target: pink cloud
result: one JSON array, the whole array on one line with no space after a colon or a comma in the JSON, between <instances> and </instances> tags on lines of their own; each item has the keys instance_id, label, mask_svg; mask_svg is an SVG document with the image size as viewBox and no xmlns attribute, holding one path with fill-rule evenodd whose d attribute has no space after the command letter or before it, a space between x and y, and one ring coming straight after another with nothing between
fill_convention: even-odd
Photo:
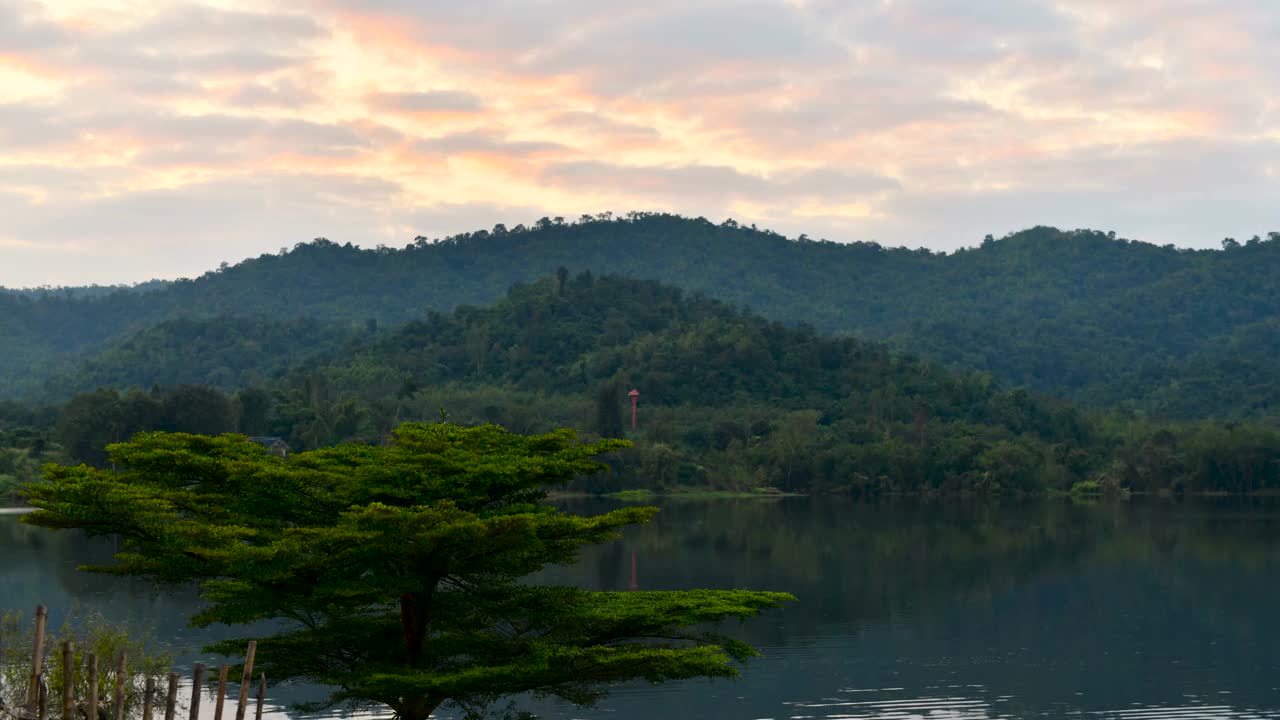
<instances>
[{"instance_id":1,"label":"pink cloud","mask_svg":"<svg viewBox=\"0 0 1280 720\"><path fill-rule=\"evenodd\" d=\"M3 208L15 232L52 242L64 224L48 213L92 213L96 222L159 189L177 194L192 212L202 196L224 210L238 202L265 227L272 209L232 190L235 184L285 176L301 207L325 207L323 199L347 192L360 220L383 228L412 226L414 203L452 202L468 211L435 215L433 222L470 222L498 196L506 208L539 208L542 215L657 205L711 218L729 215L815 236L904 242L951 233L963 238L1078 213L1140 237L1144 227L1175 235L1177 217L1190 229L1215 210L1162 197L1187 196L1189 184L1233 188L1240 217L1257 217L1277 199L1269 181L1236 184L1278 166L1272 97L1280 90L1280 18L1254 0L1077 0L896 0L892 3L785 2L567 0L557 3L311 0L306 11L272 0L242 13L164 0L137 14L67 16L51 4L0 4L0 173L23 174L23 195ZM394 202L356 182L380 179ZM106 168L91 184L75 174ZM1142 213L1124 200L1140 194Z\"/></svg>"}]
</instances>

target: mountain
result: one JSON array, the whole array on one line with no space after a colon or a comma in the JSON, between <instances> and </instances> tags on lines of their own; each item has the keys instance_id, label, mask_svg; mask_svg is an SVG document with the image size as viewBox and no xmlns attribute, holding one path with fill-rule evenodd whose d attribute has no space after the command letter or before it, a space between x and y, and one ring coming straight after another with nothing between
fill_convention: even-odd
<instances>
[{"instance_id":1,"label":"mountain","mask_svg":"<svg viewBox=\"0 0 1280 720\"><path fill-rule=\"evenodd\" d=\"M428 312L496 301L512 285L548 275L558 267L663 281L759 312L766 318L881 341L952 366L986 371L1004 383L1100 406L1120 406L1156 417L1237 417L1271 415L1280 394L1272 379L1280 369L1266 345L1267 331L1280 317L1280 287L1271 280L1280 269L1280 245L1274 234L1218 251L1193 251L1129 241L1099 232L1034 228L950 254L786 238L769 231L667 215L635 213L623 218L585 217L575 224L544 220L532 228L502 226L432 242L422 238L402 249L363 250L322 240L140 293L121 291L91 298L50 294L0 295L0 340L13 350L0 359L4 396L51 396L49 367L65 371L65 362L160 321L180 317L261 317L284 320L307 317L350 328L374 319L385 327L424 318Z\"/></svg>"},{"instance_id":2,"label":"mountain","mask_svg":"<svg viewBox=\"0 0 1280 720\"><path fill-rule=\"evenodd\" d=\"M222 316L211 318L180 317L163 321L108 342L106 346L55 374L46 383L46 387L54 396L66 396L95 388L122 388L198 384L229 391L262 383L314 358L331 353L372 331L305 318L286 320Z\"/></svg>"},{"instance_id":3,"label":"mountain","mask_svg":"<svg viewBox=\"0 0 1280 720\"><path fill-rule=\"evenodd\" d=\"M191 384L130 390L101 389L77 395L59 410L54 440L74 460L102 463L102 445L147 429L280 436L295 450L346 442L379 443L403 421L446 419L463 424L494 422L525 434L570 426L589 436L628 436L637 446L612 460L617 472L581 488L596 491L630 487L876 493L1036 492L1088 487L1249 491L1280 486L1280 432L1249 424L1156 424L1086 410L992 382L986 373L953 371L935 362L847 336L827 336L807 325L789 326L662 283L582 272L515 286L499 302L483 307L464 305L390 330L373 328L311 346L310 354L231 396L215 388ZM135 337L144 347L165 348L164 338L216 332L208 363L191 362L201 374L235 360L216 356L217 348L262 341L265 328L292 346L309 331L225 320L163 324L164 332ZM156 356L156 373L183 367L182 341ZM119 364L147 376L148 354L135 351ZM638 424L631 430L628 390L639 390Z\"/></svg>"}]
</instances>

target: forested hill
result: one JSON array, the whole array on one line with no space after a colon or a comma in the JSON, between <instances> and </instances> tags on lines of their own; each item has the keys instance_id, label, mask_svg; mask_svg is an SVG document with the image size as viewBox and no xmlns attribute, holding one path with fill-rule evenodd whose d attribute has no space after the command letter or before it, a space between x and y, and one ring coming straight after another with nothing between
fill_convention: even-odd
<instances>
[{"instance_id":1,"label":"forested hill","mask_svg":"<svg viewBox=\"0 0 1280 720\"><path fill-rule=\"evenodd\" d=\"M634 214L620 219L590 217L571 224L545 219L532 228L496 228L433 242L421 239L402 249L362 250L325 241L302 244L286 254L260 257L190 280L152 288L149 293L119 292L94 298L0 294L0 342L12 350L0 358L0 378L9 396L47 392L47 376L32 370L160 321L182 315L264 317L279 321L307 316L357 329L373 318L387 327L460 305L492 303L513 284L548 275L559 267L656 279L754 310L769 318L886 341L952 365L989 371L1001 382L1104 405L1117 404L1177 416L1267 415L1280 392L1270 386L1280 370L1268 348L1256 344L1280 318L1280 242L1259 239L1217 251L1188 251L1117 239L1104 233L1035 228L953 254L784 238L768 231L666 215Z\"/></svg>"},{"instance_id":2,"label":"forested hill","mask_svg":"<svg viewBox=\"0 0 1280 720\"><path fill-rule=\"evenodd\" d=\"M822 335L810 326L790 327L657 282L583 272L519 285L490 307L460 306L450 313L427 312L423 318L391 330L369 326L344 337L313 329L320 341L304 359L233 393L197 384L127 388L142 365L170 380L186 377L230 380L241 354L251 359L270 335L288 345L302 345L309 330L302 325L216 320L167 322L116 347L92 366L94 381L118 387L84 392L52 411L0 403L0 459L27 475L42 461L61 458L103 464L103 446L146 429L279 436L295 451L346 442L379 443L404 421L494 422L524 434L571 426L590 436L628 437L637 447L611 460L617 471L584 489L610 490L639 485L657 488L775 489L810 492L1018 492L1102 488L1254 491L1279 486L1280 432L1250 423L1158 424L1094 412L997 385L982 373L951 371L939 364L854 338ZM626 393L640 390L639 426L631 430ZM153 365L136 347L157 348Z\"/></svg>"}]
</instances>

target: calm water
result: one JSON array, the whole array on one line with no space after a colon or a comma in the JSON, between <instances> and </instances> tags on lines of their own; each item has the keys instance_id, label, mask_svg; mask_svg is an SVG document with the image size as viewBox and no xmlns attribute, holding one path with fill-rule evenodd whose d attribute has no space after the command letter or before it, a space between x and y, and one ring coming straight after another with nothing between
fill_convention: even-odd
<instances>
[{"instance_id":1,"label":"calm water","mask_svg":"<svg viewBox=\"0 0 1280 720\"><path fill-rule=\"evenodd\" d=\"M621 687L601 706L587 711L547 702L535 706L547 717L635 720L654 718L1062 718L1280 718L1280 503L1140 501L1082 506L1066 501L991 504L861 503L799 498L795 499L667 503L657 521L585 556L578 566L548 572L545 579L603 589L630 588L634 555L638 586L645 589L749 587L790 591L801 601L733 631L763 651L739 680ZM196 634L181 625L195 602L190 594L158 595L143 583L81 574L75 565L108 559L112 543L22 527L14 516L0 516L0 606L66 608L77 602L154 627L157 638L191 649L218 633ZM272 699L285 704L302 698L304 688L277 688ZM569 503L573 510L592 514L614 506L608 502Z\"/></svg>"}]
</instances>

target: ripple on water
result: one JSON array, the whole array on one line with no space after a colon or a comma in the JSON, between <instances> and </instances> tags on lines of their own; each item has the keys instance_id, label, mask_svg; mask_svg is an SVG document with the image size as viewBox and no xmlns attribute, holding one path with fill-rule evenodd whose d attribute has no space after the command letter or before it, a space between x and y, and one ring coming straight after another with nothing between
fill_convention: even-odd
<instances>
[{"instance_id":1,"label":"ripple on water","mask_svg":"<svg viewBox=\"0 0 1280 720\"><path fill-rule=\"evenodd\" d=\"M936 687L921 695L908 695L904 688L847 688L839 691L840 696L813 701L795 701L784 703L792 709L789 714L763 720L1010 720L1032 717L1085 717L1109 720L1254 720L1280 719L1280 711L1238 707L1189 699L1188 704L1140 706L1118 709L1087 709L1063 707L1054 711L1007 710L1001 706L1016 704L1015 696L991 694L973 686Z\"/></svg>"}]
</instances>

